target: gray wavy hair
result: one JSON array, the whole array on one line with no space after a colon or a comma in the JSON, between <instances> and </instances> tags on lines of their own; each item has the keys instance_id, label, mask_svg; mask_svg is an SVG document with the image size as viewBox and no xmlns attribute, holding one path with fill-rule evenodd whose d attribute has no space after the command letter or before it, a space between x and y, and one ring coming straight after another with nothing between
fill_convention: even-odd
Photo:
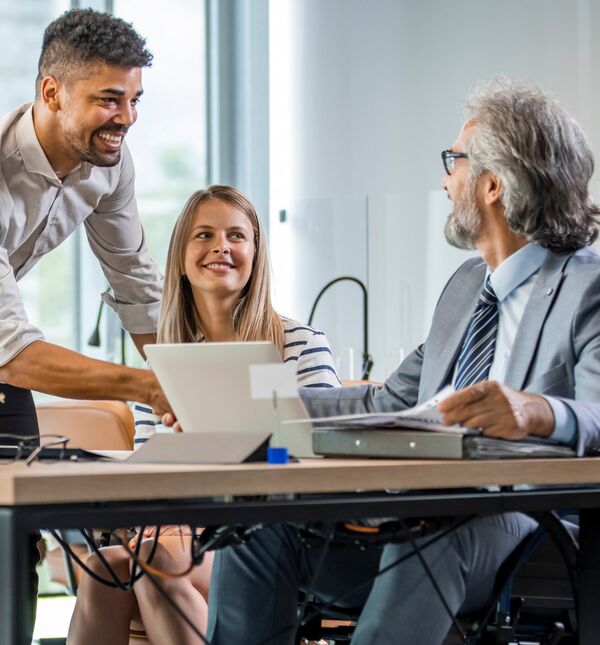
<instances>
[{"instance_id":1,"label":"gray wavy hair","mask_svg":"<svg viewBox=\"0 0 600 645\"><path fill-rule=\"evenodd\" d=\"M597 238L600 210L590 199L588 185L594 169L593 156L589 142L578 124L555 100L533 84L512 81L499 76L477 89L466 102L467 115L477 126L467 148L474 177L488 170L503 181L502 203L505 210L505 217L510 229L529 240L553 251L572 251L590 244Z\"/></svg>"}]
</instances>

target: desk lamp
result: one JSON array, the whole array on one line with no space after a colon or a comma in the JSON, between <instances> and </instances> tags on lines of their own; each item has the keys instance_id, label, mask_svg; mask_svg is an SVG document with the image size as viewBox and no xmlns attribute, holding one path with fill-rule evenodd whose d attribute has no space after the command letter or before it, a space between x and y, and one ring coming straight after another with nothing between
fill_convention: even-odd
<instances>
[{"instance_id":1,"label":"desk lamp","mask_svg":"<svg viewBox=\"0 0 600 645\"><path fill-rule=\"evenodd\" d=\"M352 276L341 276L332 280L325 285L318 294L312 307L307 324L311 325L318 304L321 298L327 290L335 284L342 281L348 281L356 283L361 289L363 293L363 348L362 357L363 361L362 368L362 380L368 380L373 364L373 360L368 351L368 294L365 284L359 279Z\"/></svg>"},{"instance_id":2,"label":"desk lamp","mask_svg":"<svg viewBox=\"0 0 600 645\"><path fill-rule=\"evenodd\" d=\"M104 300L101 299L97 315L96 324L87 342L88 346L95 347L100 347L101 343L100 332L100 323L104 304ZM121 364L126 366L125 345L125 331L121 326Z\"/></svg>"}]
</instances>

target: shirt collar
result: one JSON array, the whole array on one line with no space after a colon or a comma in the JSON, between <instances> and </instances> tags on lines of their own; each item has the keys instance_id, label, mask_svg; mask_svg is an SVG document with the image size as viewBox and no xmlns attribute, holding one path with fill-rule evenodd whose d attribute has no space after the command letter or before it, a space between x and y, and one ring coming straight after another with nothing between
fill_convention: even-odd
<instances>
[{"instance_id":1,"label":"shirt collar","mask_svg":"<svg viewBox=\"0 0 600 645\"><path fill-rule=\"evenodd\" d=\"M28 173L39 174L45 177L53 185L70 184L89 178L93 165L84 161L61 181L52 168L36 135L33 118L33 104L31 104L22 115L16 126L15 132L16 142L20 152L23 163Z\"/></svg>"},{"instance_id":2,"label":"shirt collar","mask_svg":"<svg viewBox=\"0 0 600 645\"><path fill-rule=\"evenodd\" d=\"M528 243L503 261L490 276L490 281L497 297L500 303L524 282L540 269L546 258L548 250L534 243Z\"/></svg>"}]
</instances>

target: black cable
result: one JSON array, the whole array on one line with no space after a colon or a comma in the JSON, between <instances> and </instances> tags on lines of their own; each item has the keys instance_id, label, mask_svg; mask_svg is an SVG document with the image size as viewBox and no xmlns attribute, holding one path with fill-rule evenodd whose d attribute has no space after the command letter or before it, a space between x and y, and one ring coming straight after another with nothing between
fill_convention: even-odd
<instances>
[{"instance_id":1,"label":"black cable","mask_svg":"<svg viewBox=\"0 0 600 645\"><path fill-rule=\"evenodd\" d=\"M104 568L112 579L115 586L123 591L130 591L132 586L131 580L129 582L121 582L118 576L106 559L101 549L97 548L93 539L93 538L88 535L86 530L82 528L81 533L88 545L99 559Z\"/></svg>"},{"instance_id":2,"label":"black cable","mask_svg":"<svg viewBox=\"0 0 600 645\"><path fill-rule=\"evenodd\" d=\"M302 618L308 602L308 598L320 575L326 556L335 534L335 524L331 525L329 533L325 539L321 552L311 579L306 587L305 596L298 610L297 630L303 623Z\"/></svg>"},{"instance_id":3,"label":"black cable","mask_svg":"<svg viewBox=\"0 0 600 645\"><path fill-rule=\"evenodd\" d=\"M409 558L415 555L413 551L402 556L362 582L347 590L330 601L322 605L305 619L302 624L309 622L314 618L357 590L369 585L377 578L400 564ZM435 535L421 547L423 550L437 542L467 523L472 520L474 515L458 521L447 529Z\"/></svg>"},{"instance_id":4,"label":"black cable","mask_svg":"<svg viewBox=\"0 0 600 645\"><path fill-rule=\"evenodd\" d=\"M337 596L332 600L321 605L302 619L299 625L304 625L308 623L344 598L354 593L358 590L366 586L371 585L375 579L399 565L406 560L415 555L414 550L401 556L396 560L366 579ZM472 520L476 516L471 516L454 522L449 528L434 535L431 539L424 543L421 549L423 550L434 544ZM264 642L268 642L289 630L294 625L287 625L279 631L270 635Z\"/></svg>"},{"instance_id":5,"label":"black cable","mask_svg":"<svg viewBox=\"0 0 600 645\"><path fill-rule=\"evenodd\" d=\"M171 608L175 611L202 641L206 645L211 645L208 640L183 611L169 596L152 574L144 569L144 563L139 556L144 527L141 529L140 538L137 542L135 551L130 550L121 538L115 534L115 538L133 561L132 571L135 571L135 567L140 567L140 574L136 576L132 575L128 583L122 583L104 556L84 529L79 530L91 549L99 558L108 573L114 582L105 579L98 575L83 563L81 559L74 553L69 544L65 542L55 530L48 530L61 546L86 573L99 583L126 591L130 591L135 583L142 575L146 576L167 602ZM161 528L156 526L153 545L147 561L149 563L155 552Z\"/></svg>"},{"instance_id":6,"label":"black cable","mask_svg":"<svg viewBox=\"0 0 600 645\"><path fill-rule=\"evenodd\" d=\"M147 572L141 567L139 573L136 571L137 567L137 562L134 562L131 569L130 582L132 588L134 584ZM150 552L146 560L149 565L152 562L158 545L159 529L161 527L155 527L156 531ZM143 535L146 527L145 526L141 526L138 533L139 537L136 541L135 550L136 556L139 557L141 549ZM119 536L114 535L117 540ZM123 544L120 545L126 548Z\"/></svg>"},{"instance_id":7,"label":"black cable","mask_svg":"<svg viewBox=\"0 0 600 645\"><path fill-rule=\"evenodd\" d=\"M56 531L49 529L50 533L68 555L81 567L84 572L98 582L110 587L117 588L117 584L105 579L98 575L88 567L84 563L71 548L69 544L62 539Z\"/></svg>"},{"instance_id":8,"label":"black cable","mask_svg":"<svg viewBox=\"0 0 600 645\"><path fill-rule=\"evenodd\" d=\"M138 580L144 573L144 569L140 569L140 573L138 577L136 577L137 573L137 561L134 561L131 568L131 578L132 584ZM139 537L136 542L135 549L136 556L140 557L139 556L141 548L143 534L146 527L142 526L139 531ZM155 539L153 543L153 546L149 555L147 562L151 562L153 556L157 545L157 540Z\"/></svg>"},{"instance_id":9,"label":"black cable","mask_svg":"<svg viewBox=\"0 0 600 645\"><path fill-rule=\"evenodd\" d=\"M87 567L55 530L49 530L51 534L75 562L89 575L97 581L108 586L129 590L141 575L146 576L171 607L202 641L206 645L211 645L208 640L179 606L173 601L162 587L155 576L144 569L144 564L138 555L142 539L137 542L135 552L127 548L120 536L115 536L117 540L124 548L133 562L133 572L136 566L140 566L140 573L136 579L133 575L128 583L121 583L118 577L85 530L81 530L83 537L100 559L108 573L113 578L114 583L104 579ZM447 529L439 533L426 542L419 549L405 523L400 519L413 549L362 582L347 590L296 623L296 627L307 623L347 596L359 589L371 584L375 579L399 565L410 557L417 555L424 565L429 577L434 581L422 557L422 551L467 523L472 520L471 516L456 522ZM327 552L335 534L335 525L326 540L308 587L313 587L320 574ZM148 564L157 546L160 528L157 526L151 553L148 559ZM306 599L301 607L300 615L308 603ZM273 634L266 640L270 640L279 634ZM454 617L447 606L447 610L454 620ZM440 595L441 600L446 606L444 598ZM282 631L289 629L289 624ZM459 625L460 632L465 638Z\"/></svg>"},{"instance_id":10,"label":"black cable","mask_svg":"<svg viewBox=\"0 0 600 645\"><path fill-rule=\"evenodd\" d=\"M579 584L574 572L577 566L577 562L572 559L573 551L576 551L576 557L578 557L579 551L579 546L578 541L574 539L569 530L562 523L560 516L553 511L546 511L539 514L532 513L531 516L543 525L555 546L556 546L564 562L573 595L575 614L577 618L577 630L579 630Z\"/></svg>"},{"instance_id":11,"label":"black cable","mask_svg":"<svg viewBox=\"0 0 600 645\"><path fill-rule=\"evenodd\" d=\"M151 572L145 571L146 577L167 602L168 604L192 630L202 641L206 645L211 645L209 640L206 637L195 625L192 621L162 587L155 576ZM127 551L132 560L143 569L144 564L135 552L127 549ZM126 548L121 539L117 535L117 540Z\"/></svg>"},{"instance_id":12,"label":"black cable","mask_svg":"<svg viewBox=\"0 0 600 645\"><path fill-rule=\"evenodd\" d=\"M147 573L143 569L135 576L132 575L127 583L117 583L100 576L90 569L72 549L70 545L65 541L62 538L56 530L49 529L50 533L72 560L76 562L85 573L101 584L114 588L120 588L126 591L130 590L135 582ZM86 534L84 529L80 529L80 532L84 538L94 554L99 555L100 551L93 541L88 541L90 537ZM155 533L155 537L147 562L150 563L154 556L158 543L158 537ZM101 555L100 557L107 571L113 580L116 574L112 568ZM136 546L136 552L139 554L141 539Z\"/></svg>"},{"instance_id":13,"label":"black cable","mask_svg":"<svg viewBox=\"0 0 600 645\"><path fill-rule=\"evenodd\" d=\"M412 535L409 531L403 519L399 518L399 522L404 529L415 554L416 554L421 563L424 570L435 590L435 591L443 605L445 610L450 617L455 628L458 632L463 642L467 643L467 636L455 615L452 611L432 571L424 557L421 549Z\"/></svg>"}]
</instances>

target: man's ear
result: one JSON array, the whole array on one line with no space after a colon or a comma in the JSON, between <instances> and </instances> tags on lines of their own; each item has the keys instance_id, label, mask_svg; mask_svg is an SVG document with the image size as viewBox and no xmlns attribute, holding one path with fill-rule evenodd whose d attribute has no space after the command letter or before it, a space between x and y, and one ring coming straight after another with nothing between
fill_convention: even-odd
<instances>
[{"instance_id":1,"label":"man's ear","mask_svg":"<svg viewBox=\"0 0 600 645\"><path fill-rule=\"evenodd\" d=\"M47 76L42 79L40 87L40 95L43 102L49 110L56 112L60 107L59 97L60 83L54 76Z\"/></svg>"},{"instance_id":2,"label":"man's ear","mask_svg":"<svg viewBox=\"0 0 600 645\"><path fill-rule=\"evenodd\" d=\"M501 178L489 172L484 176L483 196L486 204L491 206L500 203L503 190L503 182Z\"/></svg>"}]
</instances>

